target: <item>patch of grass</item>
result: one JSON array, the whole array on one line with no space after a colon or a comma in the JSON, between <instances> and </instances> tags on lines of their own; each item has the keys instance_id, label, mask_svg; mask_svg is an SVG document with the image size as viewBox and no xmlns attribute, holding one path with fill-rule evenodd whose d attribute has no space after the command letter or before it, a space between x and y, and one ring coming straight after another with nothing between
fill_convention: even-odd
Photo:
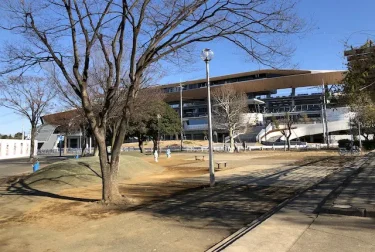
<instances>
[{"instance_id":1,"label":"patch of grass","mask_svg":"<svg viewBox=\"0 0 375 252\"><path fill-rule=\"evenodd\" d=\"M69 187L79 187L86 186L90 184L101 184L101 171L98 157L84 157L79 159L71 159L51 164L24 178L23 182L28 186L33 188L42 187L47 187L51 191ZM159 172L163 170L163 168L157 165L148 163L140 158L133 155L121 155L119 169L119 180L130 179L137 176L149 173Z\"/></svg>"}]
</instances>

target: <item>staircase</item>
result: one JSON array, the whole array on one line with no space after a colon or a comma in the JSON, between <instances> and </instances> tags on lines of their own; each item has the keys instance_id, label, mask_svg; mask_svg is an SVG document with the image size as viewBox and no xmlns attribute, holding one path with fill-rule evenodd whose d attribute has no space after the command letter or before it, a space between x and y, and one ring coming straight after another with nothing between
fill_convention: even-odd
<instances>
[{"instance_id":1,"label":"staircase","mask_svg":"<svg viewBox=\"0 0 375 252\"><path fill-rule=\"evenodd\" d=\"M261 127L263 128L261 129L256 137L256 142L260 142L259 143L264 139L262 139L267 133L273 129L273 127L272 123L269 123L265 128Z\"/></svg>"},{"instance_id":2,"label":"staircase","mask_svg":"<svg viewBox=\"0 0 375 252\"><path fill-rule=\"evenodd\" d=\"M256 138L259 133L265 127L261 126L251 126L253 127L248 127L246 131L242 134L238 135L236 138L236 140L239 140L241 142L245 141L248 142L256 142Z\"/></svg>"}]
</instances>

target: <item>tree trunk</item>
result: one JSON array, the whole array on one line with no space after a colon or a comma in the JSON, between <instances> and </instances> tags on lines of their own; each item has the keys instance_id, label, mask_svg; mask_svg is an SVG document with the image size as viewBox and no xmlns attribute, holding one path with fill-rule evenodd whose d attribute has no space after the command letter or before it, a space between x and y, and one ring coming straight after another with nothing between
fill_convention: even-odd
<instances>
[{"instance_id":1,"label":"tree trunk","mask_svg":"<svg viewBox=\"0 0 375 252\"><path fill-rule=\"evenodd\" d=\"M31 131L31 135L30 152L29 154L30 160L31 163L34 159L35 143L36 131L36 127L32 125Z\"/></svg>"},{"instance_id":2,"label":"tree trunk","mask_svg":"<svg viewBox=\"0 0 375 252\"><path fill-rule=\"evenodd\" d=\"M83 140L83 144L81 143L82 148L81 151L81 156L85 156L85 153L87 141L86 137L83 137L82 140Z\"/></svg>"},{"instance_id":3,"label":"tree trunk","mask_svg":"<svg viewBox=\"0 0 375 252\"><path fill-rule=\"evenodd\" d=\"M230 152L234 152L234 141L233 132L233 128L230 128L229 130L230 144Z\"/></svg>"},{"instance_id":4,"label":"tree trunk","mask_svg":"<svg viewBox=\"0 0 375 252\"><path fill-rule=\"evenodd\" d=\"M122 198L118 189L117 181L119 164L119 155L112 151L111 155L111 163L108 162L107 149L105 139L105 135L104 130L96 130L99 132L95 132L95 136L97 144L99 151L99 158L102 175L102 199L104 203L113 203Z\"/></svg>"},{"instance_id":5,"label":"tree trunk","mask_svg":"<svg viewBox=\"0 0 375 252\"><path fill-rule=\"evenodd\" d=\"M143 150L144 146L144 142L142 137L140 135L138 138L138 144L140 152L141 153L145 152Z\"/></svg>"},{"instance_id":6,"label":"tree trunk","mask_svg":"<svg viewBox=\"0 0 375 252\"><path fill-rule=\"evenodd\" d=\"M158 150L158 142L157 138L153 137L153 153Z\"/></svg>"},{"instance_id":7,"label":"tree trunk","mask_svg":"<svg viewBox=\"0 0 375 252\"><path fill-rule=\"evenodd\" d=\"M110 141L111 139L111 151L115 143L115 139L116 135L115 137L116 128L114 124L112 131L111 129L110 131L111 137Z\"/></svg>"},{"instance_id":8,"label":"tree trunk","mask_svg":"<svg viewBox=\"0 0 375 252\"><path fill-rule=\"evenodd\" d=\"M288 148L288 151L290 151L290 140L291 134L291 130L289 127L289 132L287 136L286 136Z\"/></svg>"}]
</instances>

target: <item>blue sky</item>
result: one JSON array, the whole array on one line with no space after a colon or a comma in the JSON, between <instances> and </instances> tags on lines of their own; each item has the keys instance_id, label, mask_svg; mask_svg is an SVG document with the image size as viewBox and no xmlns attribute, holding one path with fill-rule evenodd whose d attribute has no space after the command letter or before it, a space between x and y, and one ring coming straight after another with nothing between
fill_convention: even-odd
<instances>
[{"instance_id":1,"label":"blue sky","mask_svg":"<svg viewBox=\"0 0 375 252\"><path fill-rule=\"evenodd\" d=\"M345 69L345 60L343 56L344 44L347 40L351 45L358 45L364 42L368 37L375 37L375 26L373 20L373 12L375 9L375 0L301 0L298 6L297 12L303 18L309 22L314 24L314 28L305 35L293 37L293 44L297 48L290 62L297 65L299 69L327 70L334 69ZM239 50L229 44L215 43L208 43L203 46L213 49L215 56L211 63L211 76L215 76L246 71L256 70L263 67L248 60L241 54ZM22 123L24 123L26 132L28 128L28 122L8 109L0 108L0 134L13 134L22 130ZM197 61L193 67L194 71L190 72L182 72L164 77L159 83L169 83L200 78L204 78L205 74L204 64L199 57L200 49L197 52ZM0 31L0 41L6 40L6 33Z\"/></svg>"}]
</instances>

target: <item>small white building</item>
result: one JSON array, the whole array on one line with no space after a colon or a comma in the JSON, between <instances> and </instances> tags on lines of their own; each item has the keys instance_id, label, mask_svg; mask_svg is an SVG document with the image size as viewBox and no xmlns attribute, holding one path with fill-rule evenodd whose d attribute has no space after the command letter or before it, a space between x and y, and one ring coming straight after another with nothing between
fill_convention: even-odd
<instances>
[{"instance_id":1,"label":"small white building","mask_svg":"<svg viewBox=\"0 0 375 252\"><path fill-rule=\"evenodd\" d=\"M84 121L77 109L56 113L42 116L41 119L42 125L38 129L36 138L38 141L38 152L41 154L46 154L56 152L58 152L60 148L65 149L66 152L72 152L77 154L84 148L91 152L93 144L90 137L88 137L82 125Z\"/></svg>"},{"instance_id":2,"label":"small white building","mask_svg":"<svg viewBox=\"0 0 375 252\"><path fill-rule=\"evenodd\" d=\"M30 140L5 139L4 139L0 139L0 159L20 158L21 157L29 157L30 154L31 142ZM35 145L34 154L36 157L37 151L38 141L35 140Z\"/></svg>"}]
</instances>

